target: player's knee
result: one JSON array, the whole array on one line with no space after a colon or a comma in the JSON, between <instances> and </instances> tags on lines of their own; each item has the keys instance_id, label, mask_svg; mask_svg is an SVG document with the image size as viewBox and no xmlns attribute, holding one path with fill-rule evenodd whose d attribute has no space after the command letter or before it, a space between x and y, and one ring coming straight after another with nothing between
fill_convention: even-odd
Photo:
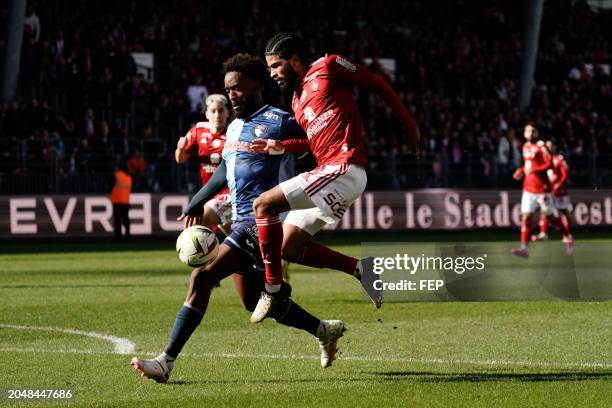
<instances>
[{"instance_id":1,"label":"player's knee","mask_svg":"<svg viewBox=\"0 0 612 408\"><path fill-rule=\"evenodd\" d=\"M253 209L256 216L262 216L267 215L268 207L264 194L262 194L262 195L256 198L253 203Z\"/></svg>"}]
</instances>

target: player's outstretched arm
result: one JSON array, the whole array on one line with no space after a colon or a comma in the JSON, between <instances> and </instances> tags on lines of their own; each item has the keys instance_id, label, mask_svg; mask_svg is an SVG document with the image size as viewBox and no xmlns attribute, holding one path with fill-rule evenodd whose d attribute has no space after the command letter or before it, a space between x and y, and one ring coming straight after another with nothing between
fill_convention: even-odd
<instances>
[{"instance_id":1,"label":"player's outstretched arm","mask_svg":"<svg viewBox=\"0 0 612 408\"><path fill-rule=\"evenodd\" d=\"M225 160L222 160L210 179L193 197L190 202L184 210L182 215L176 219L179 221L184 221L186 227L197 224L203 213L203 205L221 191L227 184L226 174L227 172Z\"/></svg>"},{"instance_id":2,"label":"player's outstretched arm","mask_svg":"<svg viewBox=\"0 0 612 408\"><path fill-rule=\"evenodd\" d=\"M356 64L340 56L332 55L327 60L330 73L335 77L344 82L356 85L367 89L380 95L383 99L391 108L396 117L399 119L410 138L408 142L415 153L418 153L418 149L420 145L420 132L414 119L410 113L403 105L399 97L388 83L362 65Z\"/></svg>"},{"instance_id":3,"label":"player's outstretched arm","mask_svg":"<svg viewBox=\"0 0 612 408\"><path fill-rule=\"evenodd\" d=\"M513 178L518 181L519 180L521 180L524 176L525 175L523 166L516 169L516 170L513 174Z\"/></svg>"},{"instance_id":4,"label":"player's outstretched arm","mask_svg":"<svg viewBox=\"0 0 612 408\"><path fill-rule=\"evenodd\" d=\"M180 138L179 138L175 152L175 159L178 164L185 162L189 159L188 147L191 143L190 144L191 131L188 131L186 135Z\"/></svg>"},{"instance_id":5,"label":"player's outstretched arm","mask_svg":"<svg viewBox=\"0 0 612 408\"><path fill-rule=\"evenodd\" d=\"M552 158L550 154L546 151L542 150L541 155L541 160L536 160L532 161L532 165L529 173L545 171L551 167L552 163Z\"/></svg>"}]
</instances>

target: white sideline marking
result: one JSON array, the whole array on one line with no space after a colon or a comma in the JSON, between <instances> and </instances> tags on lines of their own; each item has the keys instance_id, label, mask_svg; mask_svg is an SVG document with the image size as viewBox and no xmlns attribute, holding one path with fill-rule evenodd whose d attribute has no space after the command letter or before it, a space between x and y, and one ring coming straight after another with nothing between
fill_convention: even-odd
<instances>
[{"instance_id":1,"label":"white sideline marking","mask_svg":"<svg viewBox=\"0 0 612 408\"><path fill-rule=\"evenodd\" d=\"M45 327L22 325L0 324L0 328L4 328L20 330L42 331L55 332L85 336L105 340L111 342L114 347L114 353L119 354L130 354L134 352L135 348L135 344L128 339L91 331L85 331L67 328Z\"/></svg>"},{"instance_id":2,"label":"white sideline marking","mask_svg":"<svg viewBox=\"0 0 612 408\"><path fill-rule=\"evenodd\" d=\"M612 363L583 362L569 363L560 363L537 361L480 360L474 360L470 359L460 360L428 359L397 357L391 356L387 357L367 356L340 356L338 360L366 362L371 361L422 364L451 365L494 366L522 366L556 368L612 368ZM311 355L257 354L237 353L183 353L182 356L201 358L241 358L264 359L303 360L319 360L319 356ZM48 349L26 348L0 348L0 352L31 353L58 353L91 354L119 354L116 352L73 349L60 349L56 350ZM160 353L146 352L137 352L143 356L154 356Z\"/></svg>"}]
</instances>

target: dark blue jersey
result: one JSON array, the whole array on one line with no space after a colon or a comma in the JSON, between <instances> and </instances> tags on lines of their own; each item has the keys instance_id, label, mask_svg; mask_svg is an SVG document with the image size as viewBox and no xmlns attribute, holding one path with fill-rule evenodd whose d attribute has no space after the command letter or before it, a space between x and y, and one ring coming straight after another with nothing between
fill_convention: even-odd
<instances>
[{"instance_id":1,"label":"dark blue jersey","mask_svg":"<svg viewBox=\"0 0 612 408\"><path fill-rule=\"evenodd\" d=\"M270 155L266 153L255 153L249 149L251 141L258 138L280 140L305 138L305 134L303 130L297 123L291 114L280 109L265 105L246 119L234 119L227 129L225 146L222 155L227 167L227 183L230 191L233 210L233 221L254 220L253 203L256 198L279 183L279 171L283 155Z\"/></svg>"}]
</instances>

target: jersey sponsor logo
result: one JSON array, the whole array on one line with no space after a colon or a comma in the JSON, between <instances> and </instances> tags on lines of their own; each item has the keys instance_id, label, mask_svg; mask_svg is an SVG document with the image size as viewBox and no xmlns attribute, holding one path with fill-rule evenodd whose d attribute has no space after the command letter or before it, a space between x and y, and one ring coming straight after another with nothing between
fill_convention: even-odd
<instances>
[{"instance_id":1,"label":"jersey sponsor logo","mask_svg":"<svg viewBox=\"0 0 612 408\"><path fill-rule=\"evenodd\" d=\"M269 120L279 120L279 115L276 114L270 111L266 111L263 116Z\"/></svg>"},{"instance_id":2,"label":"jersey sponsor logo","mask_svg":"<svg viewBox=\"0 0 612 408\"><path fill-rule=\"evenodd\" d=\"M335 116L335 112L330 109L325 112L312 121L308 126L307 131L307 136L309 139L318 133L322 129L327 126L329 120Z\"/></svg>"},{"instance_id":3,"label":"jersey sponsor logo","mask_svg":"<svg viewBox=\"0 0 612 408\"><path fill-rule=\"evenodd\" d=\"M211 144L213 148L219 148L221 145L221 140L217 139L214 139Z\"/></svg>"},{"instance_id":4,"label":"jersey sponsor logo","mask_svg":"<svg viewBox=\"0 0 612 408\"><path fill-rule=\"evenodd\" d=\"M308 122L312 122L315 118L316 115L315 114L314 110L310 107L306 107L304 110L304 116Z\"/></svg>"},{"instance_id":5,"label":"jersey sponsor logo","mask_svg":"<svg viewBox=\"0 0 612 408\"><path fill-rule=\"evenodd\" d=\"M214 173L217 168L217 166L210 164L202 163L201 166L203 170L207 173ZM212 156L211 158L211 163L212 161Z\"/></svg>"},{"instance_id":6,"label":"jersey sponsor logo","mask_svg":"<svg viewBox=\"0 0 612 408\"><path fill-rule=\"evenodd\" d=\"M238 140L236 141L232 141L226 142L225 147L224 149L229 152L234 151L251 151L249 143Z\"/></svg>"},{"instance_id":7,"label":"jersey sponsor logo","mask_svg":"<svg viewBox=\"0 0 612 408\"><path fill-rule=\"evenodd\" d=\"M319 87L319 81L317 80L313 80L310 84L311 89L315 92L318 91Z\"/></svg>"},{"instance_id":8,"label":"jersey sponsor logo","mask_svg":"<svg viewBox=\"0 0 612 408\"><path fill-rule=\"evenodd\" d=\"M346 208L342 201L333 193L329 192L324 198L325 203L329 206L333 215L340 220L346 211Z\"/></svg>"},{"instance_id":9,"label":"jersey sponsor logo","mask_svg":"<svg viewBox=\"0 0 612 408\"><path fill-rule=\"evenodd\" d=\"M267 131L267 126L263 125L256 125L254 129L255 136L260 138L266 135Z\"/></svg>"},{"instance_id":10,"label":"jersey sponsor logo","mask_svg":"<svg viewBox=\"0 0 612 408\"><path fill-rule=\"evenodd\" d=\"M307 91L305 90L303 90L300 97L300 102L302 102L303 103L306 99L307 95Z\"/></svg>"},{"instance_id":11,"label":"jersey sponsor logo","mask_svg":"<svg viewBox=\"0 0 612 408\"><path fill-rule=\"evenodd\" d=\"M337 56L335 60L336 64L337 63L346 69L351 72L356 72L356 65L351 62L348 60L340 56Z\"/></svg>"}]
</instances>

